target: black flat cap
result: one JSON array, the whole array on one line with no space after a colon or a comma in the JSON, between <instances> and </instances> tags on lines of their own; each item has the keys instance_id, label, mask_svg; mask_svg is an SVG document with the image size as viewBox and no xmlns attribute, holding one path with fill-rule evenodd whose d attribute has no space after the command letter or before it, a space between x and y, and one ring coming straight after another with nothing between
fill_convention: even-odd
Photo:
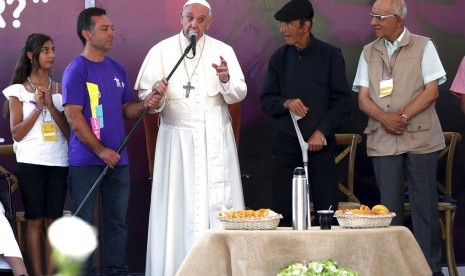
<instances>
[{"instance_id":1,"label":"black flat cap","mask_svg":"<svg viewBox=\"0 0 465 276\"><path fill-rule=\"evenodd\" d=\"M307 19L312 20L314 15L314 11L311 3L307 0L292 0L284 5L280 10L275 13L274 18L279 21L284 22L290 22L294 20Z\"/></svg>"}]
</instances>

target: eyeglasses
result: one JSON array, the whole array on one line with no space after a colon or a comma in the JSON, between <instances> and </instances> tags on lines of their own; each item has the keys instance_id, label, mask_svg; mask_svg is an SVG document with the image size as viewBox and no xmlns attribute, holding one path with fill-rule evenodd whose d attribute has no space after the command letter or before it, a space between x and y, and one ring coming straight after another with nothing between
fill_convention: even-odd
<instances>
[{"instance_id":1,"label":"eyeglasses","mask_svg":"<svg viewBox=\"0 0 465 276\"><path fill-rule=\"evenodd\" d=\"M369 14L371 19L375 19L377 21L383 21L384 19L397 16L398 15L393 14L389 15L381 15L370 13Z\"/></svg>"}]
</instances>

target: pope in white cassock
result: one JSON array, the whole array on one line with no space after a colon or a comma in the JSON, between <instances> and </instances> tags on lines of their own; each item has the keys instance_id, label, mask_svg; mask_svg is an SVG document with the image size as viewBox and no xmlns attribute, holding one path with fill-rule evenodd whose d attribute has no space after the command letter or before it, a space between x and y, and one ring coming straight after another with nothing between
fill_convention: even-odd
<instances>
[{"instance_id":1,"label":"pope in white cassock","mask_svg":"<svg viewBox=\"0 0 465 276\"><path fill-rule=\"evenodd\" d=\"M243 73L233 49L225 43L208 36L204 33L212 23L211 6L204 0L188 0L181 11L182 32L158 43L148 53L141 67L135 86L141 100L150 92L155 91L164 95L157 110L160 114L160 123L156 145L147 250L146 275L154 276L175 274L194 242L204 230L221 228L216 218L222 207L238 210L244 209L243 193L237 151L228 106L241 101L245 98L247 90ZM193 30L197 31L195 57L191 50L168 81L166 78L189 45L189 33Z\"/></svg>"}]
</instances>

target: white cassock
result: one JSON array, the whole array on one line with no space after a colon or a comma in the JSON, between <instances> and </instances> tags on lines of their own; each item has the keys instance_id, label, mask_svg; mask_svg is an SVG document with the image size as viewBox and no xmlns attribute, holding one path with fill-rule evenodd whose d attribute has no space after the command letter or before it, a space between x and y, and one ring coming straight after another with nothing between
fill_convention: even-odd
<instances>
[{"instance_id":1,"label":"white cassock","mask_svg":"<svg viewBox=\"0 0 465 276\"><path fill-rule=\"evenodd\" d=\"M185 58L169 80L168 88L160 108L160 124L156 146L148 236L146 267L146 275L156 276L163 275L174 275L196 239L205 229L217 229L221 227L216 218L219 210L223 207L237 210L244 209L244 203L238 156L228 108L228 104L240 102L245 98L247 90L243 74L236 56L232 48L219 40L204 35L197 41L196 56L192 59ZM190 42L181 33L160 42L149 51L141 67L135 86L140 98L144 98L156 81L168 76ZM226 85L222 84L212 64L220 64L220 55L224 58L228 65L230 80ZM189 79L193 88L187 98L185 87Z\"/></svg>"}]
</instances>

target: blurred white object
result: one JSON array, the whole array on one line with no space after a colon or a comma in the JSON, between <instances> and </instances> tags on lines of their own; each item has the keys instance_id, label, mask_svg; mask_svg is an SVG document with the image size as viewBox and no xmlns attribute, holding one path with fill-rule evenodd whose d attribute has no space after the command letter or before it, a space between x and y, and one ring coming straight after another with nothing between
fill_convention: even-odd
<instances>
[{"instance_id":1,"label":"blurred white object","mask_svg":"<svg viewBox=\"0 0 465 276\"><path fill-rule=\"evenodd\" d=\"M95 249L97 246L97 232L95 228L80 218L72 216L63 217L55 221L50 227L48 231L48 238L53 249L64 255L69 257L75 260L82 261L86 260Z\"/></svg>"},{"instance_id":2,"label":"blurred white object","mask_svg":"<svg viewBox=\"0 0 465 276\"><path fill-rule=\"evenodd\" d=\"M11 269L10 265L7 263L3 257L4 256L0 256L0 270L5 269L5 270L10 269Z\"/></svg>"}]
</instances>

